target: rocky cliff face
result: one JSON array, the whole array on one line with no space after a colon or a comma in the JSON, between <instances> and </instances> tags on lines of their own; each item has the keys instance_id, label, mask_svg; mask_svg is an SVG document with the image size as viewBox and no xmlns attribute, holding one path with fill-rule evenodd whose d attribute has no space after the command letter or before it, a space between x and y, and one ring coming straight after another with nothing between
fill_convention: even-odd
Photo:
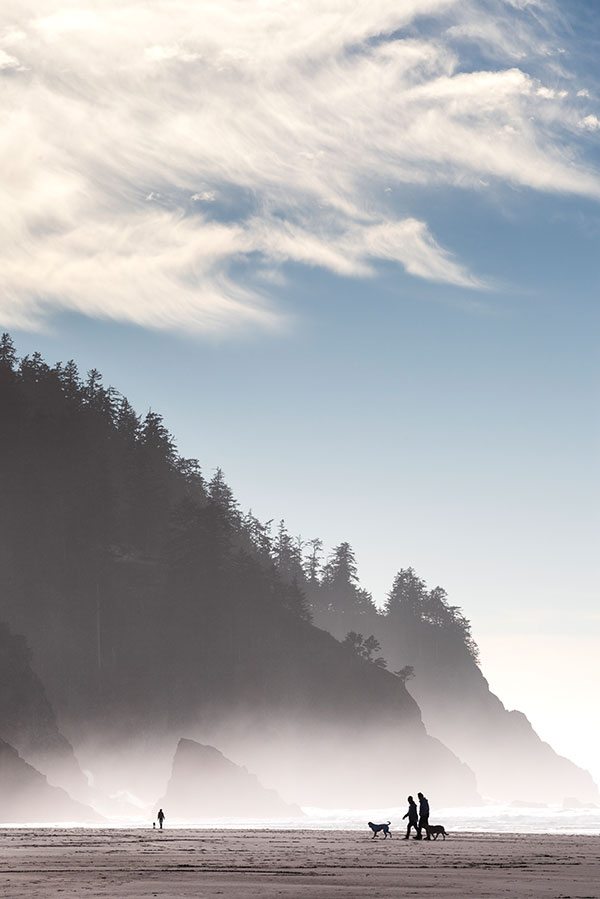
<instances>
[{"instance_id":1,"label":"rocky cliff face","mask_svg":"<svg viewBox=\"0 0 600 899\"><path fill-rule=\"evenodd\" d=\"M6 624L0 622L0 737L16 748L20 755L48 777L50 783L85 793L87 785L74 754L73 748L59 730L53 709L46 695L43 685L31 666L31 655L24 636L12 634Z\"/></svg>"},{"instance_id":2,"label":"rocky cliff face","mask_svg":"<svg viewBox=\"0 0 600 899\"><path fill-rule=\"evenodd\" d=\"M0 739L0 823L101 823L101 817L91 809L71 799L64 790L50 785L45 777L22 759L14 748L4 741Z\"/></svg>"},{"instance_id":3,"label":"rocky cliff face","mask_svg":"<svg viewBox=\"0 0 600 899\"><path fill-rule=\"evenodd\" d=\"M561 803L565 797L575 797L583 802L599 802L598 790L590 774L559 755L537 735L526 717L518 711L509 711L491 691L479 664L478 649L471 633L470 623L439 586L430 590L412 569L401 569L395 578L384 611L378 610L367 593L359 587L353 557L346 544L337 548L337 568L330 562L324 576L311 587L310 597L315 622L345 644L349 651L366 653L369 635L375 642L381 663L387 663L388 670L397 673L419 705L428 733L442 741L475 773L478 789L484 797L505 802ZM531 677L543 677L543 671L532 671ZM457 804L466 804L467 799L458 797Z\"/></svg>"},{"instance_id":4,"label":"rocky cliff face","mask_svg":"<svg viewBox=\"0 0 600 899\"><path fill-rule=\"evenodd\" d=\"M524 714L515 710L508 710L492 691L479 669L470 673L469 678L444 678L441 671L436 679L433 668L424 671L416 664L417 674L410 688L421 707L426 725L430 731L450 746L475 772L479 791L485 797L506 801L521 800L525 802L562 803L566 797L576 797L580 802L600 802L598 789L589 773L555 752L549 744L541 740Z\"/></svg>"},{"instance_id":5,"label":"rocky cliff face","mask_svg":"<svg viewBox=\"0 0 600 899\"><path fill-rule=\"evenodd\" d=\"M427 730L449 746L475 773L479 791L485 797L503 801L522 800L526 802L561 803L567 797L576 797L583 802L600 802L598 789L589 773L556 753L550 745L541 740L526 717L520 711L509 711L492 691L479 666L460 646L441 647L433 628L425 626L414 630L383 626L380 631L382 650L392 666L413 665L415 676L406 685L419 704ZM544 676L538 671L534 676Z\"/></svg>"},{"instance_id":6,"label":"rocky cliff face","mask_svg":"<svg viewBox=\"0 0 600 899\"><path fill-rule=\"evenodd\" d=\"M172 772L165 797L159 803L168 813L171 818L193 822L208 818L223 817L235 817L265 819L300 817L302 813L298 805L285 803L275 790L265 788L256 777L244 768L233 763L214 747L200 744L188 739L180 739L173 761Z\"/></svg>"}]
</instances>

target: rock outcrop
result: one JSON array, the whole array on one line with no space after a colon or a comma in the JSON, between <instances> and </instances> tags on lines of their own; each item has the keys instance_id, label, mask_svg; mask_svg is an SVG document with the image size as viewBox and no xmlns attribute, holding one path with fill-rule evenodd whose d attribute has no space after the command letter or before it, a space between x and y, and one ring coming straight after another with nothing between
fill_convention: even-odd
<instances>
[{"instance_id":1,"label":"rock outcrop","mask_svg":"<svg viewBox=\"0 0 600 899\"><path fill-rule=\"evenodd\" d=\"M291 818L302 816L301 808L284 802L275 790L266 788L244 767L238 766L228 759L216 748L187 739L181 739L174 755L172 773L165 796L160 802L171 819L190 821L198 821L203 819L228 817L256 819Z\"/></svg>"},{"instance_id":2,"label":"rock outcrop","mask_svg":"<svg viewBox=\"0 0 600 899\"><path fill-rule=\"evenodd\" d=\"M87 784L70 744L59 730L53 708L47 697L43 685L31 665L31 656L25 637L12 633L6 624L0 622L0 738L16 748L20 756L49 778L49 783L75 791L80 797L87 794Z\"/></svg>"},{"instance_id":3,"label":"rock outcrop","mask_svg":"<svg viewBox=\"0 0 600 899\"><path fill-rule=\"evenodd\" d=\"M46 777L22 759L16 750L4 741L0 739L0 824L19 823L73 823L80 824L101 822L103 818L90 808L72 799L64 790L50 785Z\"/></svg>"}]
</instances>

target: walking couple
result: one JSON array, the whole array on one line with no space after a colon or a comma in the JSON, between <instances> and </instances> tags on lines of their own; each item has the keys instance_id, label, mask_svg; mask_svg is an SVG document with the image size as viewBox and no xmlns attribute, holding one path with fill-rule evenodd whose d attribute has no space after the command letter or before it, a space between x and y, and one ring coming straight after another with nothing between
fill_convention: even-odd
<instances>
[{"instance_id":1,"label":"walking couple","mask_svg":"<svg viewBox=\"0 0 600 899\"><path fill-rule=\"evenodd\" d=\"M408 824L405 839L409 840L411 828L414 828L416 834L414 839L422 840L422 830L425 830L427 840L431 839L429 831L429 804L427 799L420 791L417 795L419 800L419 807L417 811L417 806L412 796L408 796L408 804L409 802L408 812L403 816L403 820L408 818Z\"/></svg>"}]
</instances>

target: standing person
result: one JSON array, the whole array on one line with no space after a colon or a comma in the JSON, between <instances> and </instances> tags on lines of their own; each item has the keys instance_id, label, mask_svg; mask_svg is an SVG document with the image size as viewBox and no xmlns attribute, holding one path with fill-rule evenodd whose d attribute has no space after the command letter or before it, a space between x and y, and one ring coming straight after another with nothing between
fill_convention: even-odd
<instances>
[{"instance_id":1,"label":"standing person","mask_svg":"<svg viewBox=\"0 0 600 899\"><path fill-rule=\"evenodd\" d=\"M425 829L427 841L431 839L429 831L429 804L427 798L420 792L418 793L419 805L419 818L416 839L422 839L422 829Z\"/></svg>"},{"instance_id":2,"label":"standing person","mask_svg":"<svg viewBox=\"0 0 600 899\"><path fill-rule=\"evenodd\" d=\"M157 818L159 822L159 827L162 831L163 827L163 822L165 818L165 815L161 807L158 812Z\"/></svg>"},{"instance_id":3,"label":"standing person","mask_svg":"<svg viewBox=\"0 0 600 899\"><path fill-rule=\"evenodd\" d=\"M418 834L418 813L416 804L412 796L408 796L408 801L409 805L407 813L403 816L403 820L408 818L408 822L405 840L409 840L411 828L414 828L416 834Z\"/></svg>"}]
</instances>

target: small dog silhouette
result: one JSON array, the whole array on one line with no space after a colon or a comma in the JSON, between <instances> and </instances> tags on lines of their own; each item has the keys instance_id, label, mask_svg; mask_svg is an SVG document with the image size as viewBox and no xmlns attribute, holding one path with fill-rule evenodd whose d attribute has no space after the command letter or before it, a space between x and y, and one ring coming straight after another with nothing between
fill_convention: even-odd
<instances>
[{"instance_id":1,"label":"small dog silhouette","mask_svg":"<svg viewBox=\"0 0 600 899\"><path fill-rule=\"evenodd\" d=\"M388 835L392 838L392 835L389 829L390 825L389 820L387 823L377 824L368 821L368 825L373 832L373 839L375 839L380 831L384 833L384 839L387 839Z\"/></svg>"},{"instance_id":2,"label":"small dog silhouette","mask_svg":"<svg viewBox=\"0 0 600 899\"><path fill-rule=\"evenodd\" d=\"M446 831L443 825L429 825L428 828L429 834L435 841L441 834L444 840L449 835Z\"/></svg>"}]
</instances>

